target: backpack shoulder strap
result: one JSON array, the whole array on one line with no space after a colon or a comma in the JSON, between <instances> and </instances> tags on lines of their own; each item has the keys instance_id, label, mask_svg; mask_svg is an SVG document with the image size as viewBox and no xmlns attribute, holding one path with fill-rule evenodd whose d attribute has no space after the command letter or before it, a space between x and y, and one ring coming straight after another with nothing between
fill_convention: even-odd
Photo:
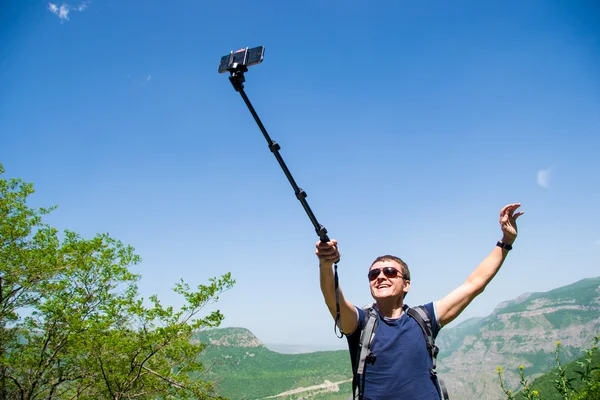
<instances>
[{"instance_id":1,"label":"backpack shoulder strap","mask_svg":"<svg viewBox=\"0 0 600 400\"><path fill-rule=\"evenodd\" d=\"M419 306L412 308L404 305L405 312L412 318L416 321L422 330L425 338L428 350L434 359L437 355L437 351L433 353L435 345L432 328L432 322L428 312L424 306ZM434 362L434 369L435 367L435 360Z\"/></svg>"},{"instance_id":2,"label":"backpack shoulder strap","mask_svg":"<svg viewBox=\"0 0 600 400\"><path fill-rule=\"evenodd\" d=\"M357 354L356 370L354 371L353 382L353 398L360 398L360 394L356 394L359 387L359 376L364 374L365 363L372 357L371 346L378 324L378 316L372 304L364 307L365 315L364 320L359 322L359 327L362 328L360 338Z\"/></svg>"},{"instance_id":3,"label":"backpack shoulder strap","mask_svg":"<svg viewBox=\"0 0 600 400\"><path fill-rule=\"evenodd\" d=\"M432 361L432 368L430 368L430 374L438 383L443 400L449 399L448 393L444 383L437 375L436 370L437 363L436 359L440 349L435 345L435 341L433 335L432 320L427 309L423 306L419 306L412 308L407 305L404 305L405 312L418 323L423 333L426 342L428 353L429 351Z\"/></svg>"},{"instance_id":4,"label":"backpack shoulder strap","mask_svg":"<svg viewBox=\"0 0 600 400\"><path fill-rule=\"evenodd\" d=\"M372 306L365 309L366 318L366 322L362 331L361 334L359 346L359 361L357 365L357 374L361 375L364 371L365 362L371 353L371 346L375 333L378 323L378 317L376 312Z\"/></svg>"}]
</instances>

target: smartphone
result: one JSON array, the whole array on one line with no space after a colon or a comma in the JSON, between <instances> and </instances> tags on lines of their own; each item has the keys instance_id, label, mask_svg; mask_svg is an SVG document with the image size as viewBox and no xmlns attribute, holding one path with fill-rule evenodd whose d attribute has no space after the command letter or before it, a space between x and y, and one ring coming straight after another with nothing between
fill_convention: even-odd
<instances>
[{"instance_id":1,"label":"smartphone","mask_svg":"<svg viewBox=\"0 0 600 400\"><path fill-rule=\"evenodd\" d=\"M241 66L247 66L247 67L261 63L264 57L264 46L260 46L251 49L245 48L236 51L232 51L227 55L221 58L218 70L219 73L227 72L234 68Z\"/></svg>"}]
</instances>

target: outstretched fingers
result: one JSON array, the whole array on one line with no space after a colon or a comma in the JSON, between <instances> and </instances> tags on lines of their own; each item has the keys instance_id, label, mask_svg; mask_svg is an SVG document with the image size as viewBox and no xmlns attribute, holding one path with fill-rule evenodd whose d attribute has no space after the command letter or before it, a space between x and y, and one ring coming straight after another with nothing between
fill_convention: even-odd
<instances>
[{"instance_id":1,"label":"outstretched fingers","mask_svg":"<svg viewBox=\"0 0 600 400\"><path fill-rule=\"evenodd\" d=\"M521 204L519 203L512 203L514 204L509 204L505 206L501 209L500 216L507 215L507 214L510 215L519 208Z\"/></svg>"},{"instance_id":2,"label":"outstretched fingers","mask_svg":"<svg viewBox=\"0 0 600 400\"><path fill-rule=\"evenodd\" d=\"M501 209L500 216L501 219L509 218L513 218L515 219L517 218L525 212L521 211L516 213L514 212L522 205L519 203L514 203L505 206Z\"/></svg>"}]
</instances>

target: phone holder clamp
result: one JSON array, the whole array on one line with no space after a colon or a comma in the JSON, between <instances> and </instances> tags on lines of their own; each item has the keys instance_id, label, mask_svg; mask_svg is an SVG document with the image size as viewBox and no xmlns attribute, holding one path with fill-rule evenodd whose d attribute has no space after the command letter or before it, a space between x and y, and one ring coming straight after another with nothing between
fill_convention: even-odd
<instances>
[{"instance_id":1,"label":"phone holder clamp","mask_svg":"<svg viewBox=\"0 0 600 400\"><path fill-rule=\"evenodd\" d=\"M244 87L243 83L245 82L245 78L244 73L248 71L247 66L235 64L229 69L230 75L229 79L233 86L237 92L243 91Z\"/></svg>"}]
</instances>

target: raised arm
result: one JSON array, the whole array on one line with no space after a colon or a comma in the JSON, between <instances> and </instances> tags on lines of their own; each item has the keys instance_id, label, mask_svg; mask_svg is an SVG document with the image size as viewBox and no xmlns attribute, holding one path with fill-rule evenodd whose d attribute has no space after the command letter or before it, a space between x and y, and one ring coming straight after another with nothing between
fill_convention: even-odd
<instances>
[{"instance_id":1,"label":"raised arm","mask_svg":"<svg viewBox=\"0 0 600 400\"><path fill-rule=\"evenodd\" d=\"M336 298L333 265L335 261L339 260L340 256L336 239L326 243L317 242L316 247L316 254L319 259L320 279L320 285L327 307L335 321L336 315ZM344 334L350 334L356 329L358 320L358 314L354 306L349 302L345 298L340 287L338 285L338 295L340 310L340 317L341 327L339 323L338 326Z\"/></svg>"},{"instance_id":2,"label":"raised arm","mask_svg":"<svg viewBox=\"0 0 600 400\"><path fill-rule=\"evenodd\" d=\"M491 252L469 276L464 283L442 299L436 303L437 312L441 326L446 325L455 319L471 302L476 297L483 292L488 283L492 280L502 265L507 255L509 250L496 246ZM517 236L517 228L516 219L524 213L515 211L520 207L519 202L505 206L501 209L499 222L503 235L501 242L505 245L512 246Z\"/></svg>"}]
</instances>

